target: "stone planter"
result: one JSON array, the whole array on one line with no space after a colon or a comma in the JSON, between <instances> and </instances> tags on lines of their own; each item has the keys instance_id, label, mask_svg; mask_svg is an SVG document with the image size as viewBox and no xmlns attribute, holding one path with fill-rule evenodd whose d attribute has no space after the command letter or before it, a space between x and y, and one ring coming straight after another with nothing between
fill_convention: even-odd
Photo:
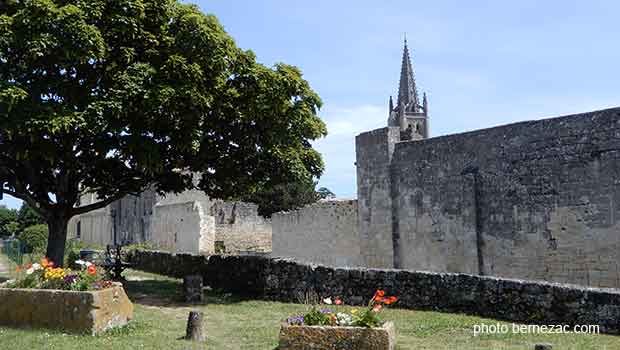
<instances>
[{"instance_id":1,"label":"stone planter","mask_svg":"<svg viewBox=\"0 0 620 350\"><path fill-rule=\"evenodd\" d=\"M97 291L80 292L74 291L30 289L18 289L0 288L0 325L5 326L59 329L63 331L75 333L83 333L95 335L112 328L125 325L133 317L133 305L128 298L120 282L109 288Z\"/></svg>"},{"instance_id":2,"label":"stone planter","mask_svg":"<svg viewBox=\"0 0 620 350\"><path fill-rule=\"evenodd\" d=\"M280 331L279 344L278 350L393 350L395 345L395 329L392 322L386 322L382 327L374 328L352 327L310 326L293 326L286 324L282 324Z\"/></svg>"}]
</instances>

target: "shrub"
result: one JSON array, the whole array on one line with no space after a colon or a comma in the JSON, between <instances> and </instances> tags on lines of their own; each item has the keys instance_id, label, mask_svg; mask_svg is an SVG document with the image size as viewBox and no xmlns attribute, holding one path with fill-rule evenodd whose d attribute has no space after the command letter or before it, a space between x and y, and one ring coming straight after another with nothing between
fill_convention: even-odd
<instances>
[{"instance_id":1,"label":"shrub","mask_svg":"<svg viewBox=\"0 0 620 350\"><path fill-rule=\"evenodd\" d=\"M48 229L47 225L43 224L36 224L28 227L20 234L18 238L26 247L26 252L31 253L38 253L42 252L46 249L48 236Z\"/></svg>"}]
</instances>

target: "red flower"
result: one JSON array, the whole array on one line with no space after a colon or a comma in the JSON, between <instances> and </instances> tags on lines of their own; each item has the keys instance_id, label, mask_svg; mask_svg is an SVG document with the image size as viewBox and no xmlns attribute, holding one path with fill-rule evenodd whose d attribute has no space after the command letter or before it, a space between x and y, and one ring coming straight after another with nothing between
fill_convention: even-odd
<instances>
[{"instance_id":1,"label":"red flower","mask_svg":"<svg viewBox=\"0 0 620 350\"><path fill-rule=\"evenodd\" d=\"M334 302L335 305L341 305L343 303L341 299L340 298L336 298Z\"/></svg>"},{"instance_id":2,"label":"red flower","mask_svg":"<svg viewBox=\"0 0 620 350\"><path fill-rule=\"evenodd\" d=\"M398 299L398 298L394 296L390 296L390 297L384 299L384 301L383 301L385 305L389 305L395 303Z\"/></svg>"},{"instance_id":3,"label":"red flower","mask_svg":"<svg viewBox=\"0 0 620 350\"><path fill-rule=\"evenodd\" d=\"M96 273L96 269L95 265L91 265L89 266L88 266L87 270L88 274L93 275L97 274Z\"/></svg>"}]
</instances>

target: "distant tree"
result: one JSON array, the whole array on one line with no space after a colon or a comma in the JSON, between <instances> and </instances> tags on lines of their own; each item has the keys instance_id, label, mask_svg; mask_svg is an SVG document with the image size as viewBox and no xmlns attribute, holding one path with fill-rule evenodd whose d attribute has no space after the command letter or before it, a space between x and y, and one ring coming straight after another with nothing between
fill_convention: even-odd
<instances>
[{"instance_id":1,"label":"distant tree","mask_svg":"<svg viewBox=\"0 0 620 350\"><path fill-rule=\"evenodd\" d=\"M285 211L297 209L309 204L315 203L321 199L332 198L333 193L324 187L316 190L316 183L311 180L303 180L305 181L290 182L279 184L259 190L253 194L242 199L245 201L256 203L258 206L258 213L263 216L270 217L274 213L281 211Z\"/></svg>"},{"instance_id":2,"label":"distant tree","mask_svg":"<svg viewBox=\"0 0 620 350\"><path fill-rule=\"evenodd\" d=\"M32 226L40 224L44 224L46 223L44 219L38 212L25 202L23 202L17 214L17 218L18 228L20 232L26 228Z\"/></svg>"},{"instance_id":3,"label":"distant tree","mask_svg":"<svg viewBox=\"0 0 620 350\"><path fill-rule=\"evenodd\" d=\"M322 187L317 190L317 195L318 195L320 199L333 199L336 197L334 193L327 188L326 187Z\"/></svg>"},{"instance_id":4,"label":"distant tree","mask_svg":"<svg viewBox=\"0 0 620 350\"><path fill-rule=\"evenodd\" d=\"M201 13L196 6L183 4L173 0L87 0L30 0L26 1L5 1L0 4L0 187L8 194L25 201L47 221L49 233L46 255L58 264L63 262L68 222L71 217L104 207L128 194L139 193L152 184L159 193L178 192L194 187L192 174L201 173L198 186L213 198L239 197L288 181L296 181L320 176L324 168L320 155L309 142L326 134L326 127L316 114L322 102L304 79L299 69L285 64L269 68L257 63L253 53L239 49L214 16ZM96 193L98 201L79 207L78 198L87 192Z\"/></svg>"},{"instance_id":5,"label":"distant tree","mask_svg":"<svg viewBox=\"0 0 620 350\"><path fill-rule=\"evenodd\" d=\"M14 234L17 228L17 211L13 209L9 209L5 206L0 206L0 237L5 237L10 236Z\"/></svg>"}]
</instances>

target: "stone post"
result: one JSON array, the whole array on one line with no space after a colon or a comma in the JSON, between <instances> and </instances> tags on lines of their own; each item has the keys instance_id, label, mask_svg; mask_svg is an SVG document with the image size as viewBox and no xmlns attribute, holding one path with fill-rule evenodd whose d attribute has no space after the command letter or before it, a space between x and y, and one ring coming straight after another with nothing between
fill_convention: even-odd
<instances>
[{"instance_id":1,"label":"stone post","mask_svg":"<svg viewBox=\"0 0 620 350\"><path fill-rule=\"evenodd\" d=\"M203 342L206 341L206 333L203 325L204 315L202 312L194 311L190 311L188 318L186 331L186 335L185 339L193 341Z\"/></svg>"},{"instance_id":2,"label":"stone post","mask_svg":"<svg viewBox=\"0 0 620 350\"><path fill-rule=\"evenodd\" d=\"M203 287L203 281L202 276L198 275L190 275L184 277L183 281L184 297L186 302L201 302L204 300Z\"/></svg>"}]
</instances>

